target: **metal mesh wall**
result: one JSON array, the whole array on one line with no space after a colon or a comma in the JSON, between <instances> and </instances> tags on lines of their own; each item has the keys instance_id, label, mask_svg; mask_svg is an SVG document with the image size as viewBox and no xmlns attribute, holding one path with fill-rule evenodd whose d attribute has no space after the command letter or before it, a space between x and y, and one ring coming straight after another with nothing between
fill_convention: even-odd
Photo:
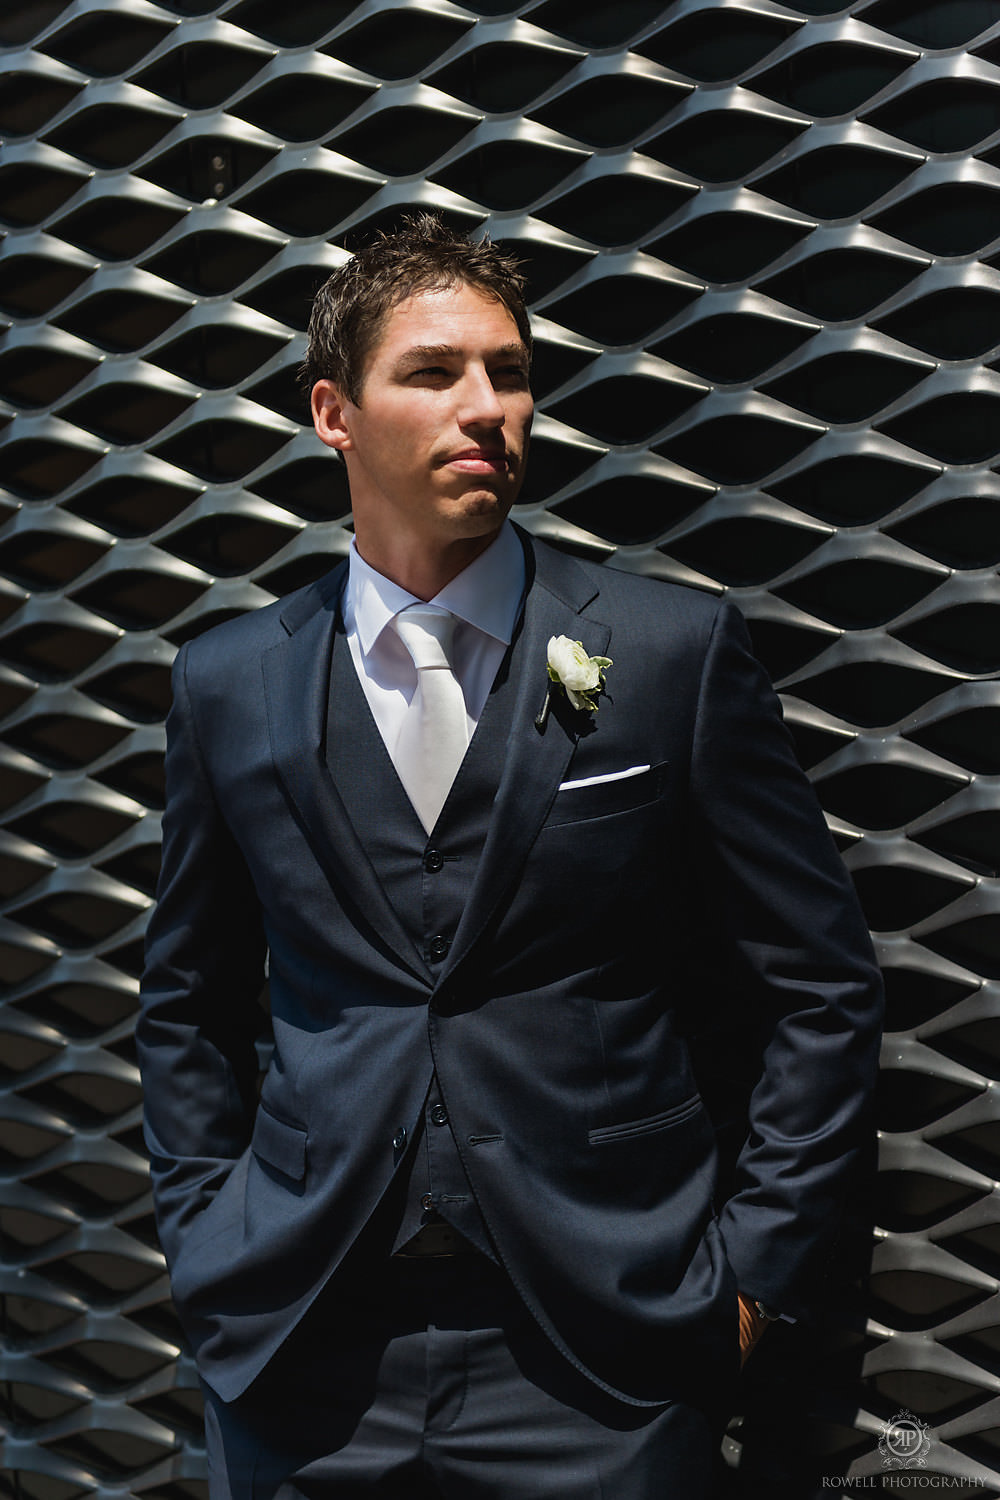
<instances>
[{"instance_id":1,"label":"metal mesh wall","mask_svg":"<svg viewBox=\"0 0 1000 1500\"><path fill-rule=\"evenodd\" d=\"M528 260L538 341L536 436L522 523L623 567L733 594L746 612L875 930L890 989L877 1238L867 1332L849 1333L816 1388L830 1473L876 1474L880 1426L902 1406L934 1425L933 1470L1000 1488L1000 1173L1000 865L1000 611L995 588L1000 539L1000 7L995 0L674 0L462 0L6 0L2 8L0 309L8 328L0 350L0 966L0 1223L7 1423L3 1493L37 1499L202 1492L196 1376L178 1344L150 1215L131 1034L144 922L154 888L169 661L183 639L320 575L349 541L341 471L313 437L293 381L311 294L358 233L426 204L504 240Z\"/></svg>"}]
</instances>

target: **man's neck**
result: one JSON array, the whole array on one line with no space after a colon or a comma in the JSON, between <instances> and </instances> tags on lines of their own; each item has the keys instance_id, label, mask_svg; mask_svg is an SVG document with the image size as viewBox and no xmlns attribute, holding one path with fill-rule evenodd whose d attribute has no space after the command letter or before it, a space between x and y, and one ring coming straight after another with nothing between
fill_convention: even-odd
<instances>
[{"instance_id":1,"label":"man's neck","mask_svg":"<svg viewBox=\"0 0 1000 1500\"><path fill-rule=\"evenodd\" d=\"M482 536L460 539L432 553L416 548L411 552L400 548L386 548L372 547L363 536L355 535L355 543L359 554L370 567L419 599L429 601L492 545L499 533L495 531Z\"/></svg>"},{"instance_id":2,"label":"man's neck","mask_svg":"<svg viewBox=\"0 0 1000 1500\"><path fill-rule=\"evenodd\" d=\"M507 523L490 546L433 596L433 600L473 629L507 645L513 636L524 595L526 568L524 547L512 527ZM393 616L413 602L415 595L373 569L360 554L355 542L350 549L350 566L344 601L344 620L349 634L356 631L362 652L368 654Z\"/></svg>"}]
</instances>

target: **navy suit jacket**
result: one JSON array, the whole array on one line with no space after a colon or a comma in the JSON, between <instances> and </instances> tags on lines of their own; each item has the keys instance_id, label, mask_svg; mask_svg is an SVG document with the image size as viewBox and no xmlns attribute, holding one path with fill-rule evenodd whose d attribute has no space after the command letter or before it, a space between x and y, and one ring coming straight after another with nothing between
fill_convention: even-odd
<instances>
[{"instance_id":1,"label":"navy suit jacket","mask_svg":"<svg viewBox=\"0 0 1000 1500\"><path fill-rule=\"evenodd\" d=\"M806 1316L820 1283L861 1144L876 1064L880 983L854 894L736 608L711 596L571 559L525 537L530 580L522 619L478 729L497 789L482 850L443 963L417 948L388 901L330 774L325 753L330 665L345 568L279 603L206 632L178 653L168 744L163 873L149 938L138 1035L159 1228L178 1308L208 1382L228 1401L245 1389L309 1307L386 1194L398 1165L392 1143L401 1123L413 1131L434 1067L466 1171L503 1266L551 1341L596 1383L634 1404L658 1403L730 1373L736 1357L736 1285L793 1316ZM731 1194L717 1201L715 1134L693 1076L687 1033L712 1034L708 974L726 956L726 1014L751 1019L764 1061ZM575 712L558 693L542 729L548 638L564 634L614 661L598 714ZM256 1038L266 954L276 1048L258 1102ZM612 776L640 765L643 773L563 790L563 781Z\"/></svg>"}]
</instances>

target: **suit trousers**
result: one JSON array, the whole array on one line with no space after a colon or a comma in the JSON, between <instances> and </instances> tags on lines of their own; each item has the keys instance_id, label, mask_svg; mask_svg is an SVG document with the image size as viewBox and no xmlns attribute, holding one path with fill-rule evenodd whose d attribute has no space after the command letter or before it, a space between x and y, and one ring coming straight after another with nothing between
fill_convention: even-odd
<instances>
[{"instance_id":1,"label":"suit trousers","mask_svg":"<svg viewBox=\"0 0 1000 1500\"><path fill-rule=\"evenodd\" d=\"M676 1403L639 1409L606 1395L559 1354L527 1313L504 1272L483 1255L378 1260L363 1278L335 1277L274 1359L243 1396L227 1404L206 1388L206 1424L211 1500L488 1500L708 1500L713 1492L725 1414Z\"/></svg>"}]
</instances>

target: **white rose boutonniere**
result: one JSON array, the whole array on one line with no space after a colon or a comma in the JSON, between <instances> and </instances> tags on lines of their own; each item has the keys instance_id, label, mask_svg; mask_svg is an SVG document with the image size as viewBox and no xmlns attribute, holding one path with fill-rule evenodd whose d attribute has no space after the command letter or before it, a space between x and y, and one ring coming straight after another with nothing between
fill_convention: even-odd
<instances>
[{"instance_id":1,"label":"white rose boutonniere","mask_svg":"<svg viewBox=\"0 0 1000 1500\"><path fill-rule=\"evenodd\" d=\"M572 640L566 636L550 637L547 650L547 666L549 679L563 688L572 707L579 710L598 711L597 699L603 687L607 669L612 665L612 659L601 656L588 656L581 642Z\"/></svg>"}]
</instances>

